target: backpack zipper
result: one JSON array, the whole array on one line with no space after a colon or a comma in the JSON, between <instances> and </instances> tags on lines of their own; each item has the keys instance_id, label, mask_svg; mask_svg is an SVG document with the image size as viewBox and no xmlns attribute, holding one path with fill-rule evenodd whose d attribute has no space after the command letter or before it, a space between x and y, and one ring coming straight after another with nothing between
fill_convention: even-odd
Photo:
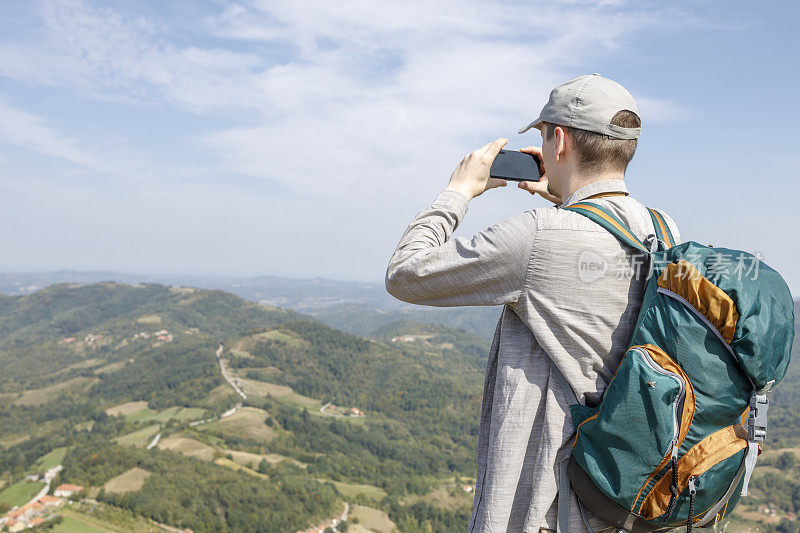
<instances>
[{"instance_id":1,"label":"backpack zipper","mask_svg":"<svg viewBox=\"0 0 800 533\"><path fill-rule=\"evenodd\" d=\"M679 384L679 392L673 404L673 431L671 455L671 464L672 482L670 488L671 496L663 519L666 520L672 512L676 500L678 495L677 488L677 480L678 476L677 467L677 460L680 442L679 441L680 430L682 419L679 413L680 406L685 403L686 384L681 376L662 367L655 362L649 352L643 348L635 347L633 349L640 353L643 359L648 366L657 373L674 379Z\"/></svg>"},{"instance_id":2,"label":"backpack zipper","mask_svg":"<svg viewBox=\"0 0 800 533\"><path fill-rule=\"evenodd\" d=\"M659 286L656 293L660 293L681 303L691 311L717 338L732 357L734 362L753 388L755 390L756 388L752 380L737 357L733 349L723 337L717 328L698 310L688 301L677 293Z\"/></svg>"},{"instance_id":3,"label":"backpack zipper","mask_svg":"<svg viewBox=\"0 0 800 533\"><path fill-rule=\"evenodd\" d=\"M691 533L693 529L694 506L696 494L697 493L696 488L695 482L696 476L690 476L688 480L689 496L689 506L687 524L687 533Z\"/></svg>"},{"instance_id":4,"label":"backpack zipper","mask_svg":"<svg viewBox=\"0 0 800 533\"><path fill-rule=\"evenodd\" d=\"M656 363L652 358L647 350L642 348L637 347L633 349L639 352L648 366L658 373L672 378L678 383L680 388L678 396L673 405L673 434L671 455L673 459L677 459L679 443L679 435L681 418L678 412L680 404L685 400L686 385L682 377L675 373L665 369Z\"/></svg>"}]
</instances>

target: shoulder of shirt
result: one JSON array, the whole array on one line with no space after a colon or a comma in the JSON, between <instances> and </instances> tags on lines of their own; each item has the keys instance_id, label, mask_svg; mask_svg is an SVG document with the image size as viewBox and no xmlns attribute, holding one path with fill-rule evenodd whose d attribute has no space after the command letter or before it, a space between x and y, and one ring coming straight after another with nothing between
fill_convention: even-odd
<instances>
[{"instance_id":1,"label":"shoulder of shirt","mask_svg":"<svg viewBox=\"0 0 800 533\"><path fill-rule=\"evenodd\" d=\"M589 220L584 217L568 210L562 209L558 206L553 205L535 208L525 212L530 213L533 218L543 222L539 227L553 227L552 224L567 220L574 216L578 216L578 219ZM676 242L680 244L681 240L679 229L674 219L661 208L652 207L662 214ZM633 201L645 208L648 207L632 196L628 195L623 197L607 197L589 200L601 204L606 200L612 202L621 200L625 201ZM590 223L585 225L593 230L597 229Z\"/></svg>"}]
</instances>

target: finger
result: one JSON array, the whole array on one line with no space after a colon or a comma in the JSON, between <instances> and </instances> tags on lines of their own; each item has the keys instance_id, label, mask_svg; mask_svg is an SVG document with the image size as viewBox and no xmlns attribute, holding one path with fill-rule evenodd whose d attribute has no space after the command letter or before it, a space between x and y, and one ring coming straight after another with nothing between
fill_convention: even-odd
<instances>
[{"instance_id":1,"label":"finger","mask_svg":"<svg viewBox=\"0 0 800 533\"><path fill-rule=\"evenodd\" d=\"M500 138L487 145L485 152L486 159L490 162L494 160L502 147L510 141L506 138Z\"/></svg>"},{"instance_id":2,"label":"finger","mask_svg":"<svg viewBox=\"0 0 800 533\"><path fill-rule=\"evenodd\" d=\"M520 151L521 152L537 155L541 156L542 155L542 151L541 147L531 146L523 148L521 148Z\"/></svg>"},{"instance_id":3,"label":"finger","mask_svg":"<svg viewBox=\"0 0 800 533\"><path fill-rule=\"evenodd\" d=\"M529 192L530 193L535 195L537 190L533 190L531 187L530 182L526 181L520 181L518 185L518 187Z\"/></svg>"},{"instance_id":4,"label":"finger","mask_svg":"<svg viewBox=\"0 0 800 533\"><path fill-rule=\"evenodd\" d=\"M538 161L538 165L541 175L546 174L546 170L544 166L542 151L541 147L529 146L530 147L521 148L519 152L527 153L533 155Z\"/></svg>"},{"instance_id":5,"label":"finger","mask_svg":"<svg viewBox=\"0 0 800 533\"><path fill-rule=\"evenodd\" d=\"M486 188L488 189L490 188L503 187L507 185L507 181L503 179L497 178L491 178L491 176L487 182Z\"/></svg>"},{"instance_id":6,"label":"finger","mask_svg":"<svg viewBox=\"0 0 800 533\"><path fill-rule=\"evenodd\" d=\"M533 194L541 194L547 192L547 185L541 181L521 181L519 187Z\"/></svg>"}]
</instances>

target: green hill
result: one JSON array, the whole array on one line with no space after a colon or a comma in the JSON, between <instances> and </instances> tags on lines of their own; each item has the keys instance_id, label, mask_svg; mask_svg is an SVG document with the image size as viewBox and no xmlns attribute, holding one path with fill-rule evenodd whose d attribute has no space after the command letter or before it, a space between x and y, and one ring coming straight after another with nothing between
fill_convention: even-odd
<instances>
[{"instance_id":1,"label":"green hill","mask_svg":"<svg viewBox=\"0 0 800 533\"><path fill-rule=\"evenodd\" d=\"M376 513L403 531L460 531L468 519L471 496L460 488L474 473L474 453L487 341L461 330L409 322L386 325L371 338L358 337L327 327L310 317L282 309L259 306L223 292L159 286L105 283L90 285L56 285L26 296L0 297L0 484L14 485L23 474L38 473L57 451L65 468L56 481L87 485L106 519L121 527L132 515L198 531L283 531L310 527L340 514L344 500L358 506L358 513ZM102 488L124 486L128 477L139 479L135 488L123 493ZM413 340L391 340L397 336L413 336Z\"/></svg>"}]
</instances>

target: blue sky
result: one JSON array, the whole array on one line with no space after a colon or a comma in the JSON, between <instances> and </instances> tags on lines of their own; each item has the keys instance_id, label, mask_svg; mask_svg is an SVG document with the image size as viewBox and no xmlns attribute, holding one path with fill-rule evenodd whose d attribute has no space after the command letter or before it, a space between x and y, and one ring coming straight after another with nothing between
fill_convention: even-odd
<instances>
[{"instance_id":1,"label":"blue sky","mask_svg":"<svg viewBox=\"0 0 800 533\"><path fill-rule=\"evenodd\" d=\"M800 250L797 245L800 151L795 147L800 120L797 23L798 3L589 1L505 2L466 1L208 2L0 1L0 230L5 248L1 270L108 269L128 272L243 275L266 274L382 282L387 261L409 221L443 189L461 156L499 136L511 138L511 149L539 143L538 131L518 136L515 131L537 115L552 87L579 74L599 72L624 84L636 97L643 116L643 136L625 181L643 203L666 210L677 220L685 239L757 252L786 277L796 296L800 294ZM457 236L468 236L500 220L546 203L513 187L490 191L473 201Z\"/></svg>"}]
</instances>

